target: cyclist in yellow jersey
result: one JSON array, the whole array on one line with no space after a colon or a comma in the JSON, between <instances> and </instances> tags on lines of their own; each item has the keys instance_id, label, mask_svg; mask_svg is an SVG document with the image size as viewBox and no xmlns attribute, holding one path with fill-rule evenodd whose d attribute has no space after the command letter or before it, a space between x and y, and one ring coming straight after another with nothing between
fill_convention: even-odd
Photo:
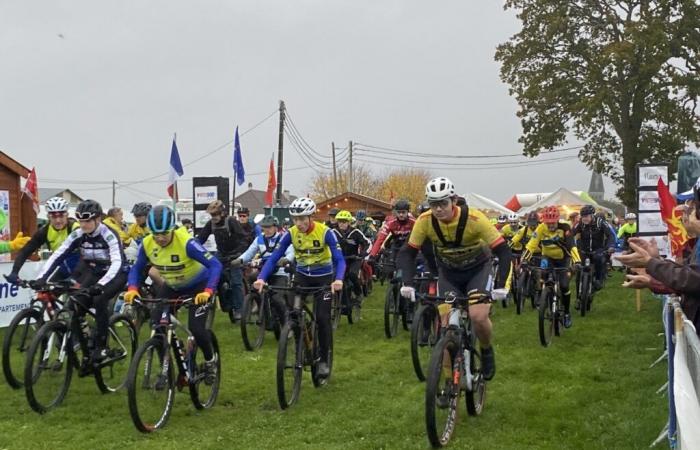
<instances>
[{"instance_id":1,"label":"cyclist in yellow jersey","mask_svg":"<svg viewBox=\"0 0 700 450\"><path fill-rule=\"evenodd\" d=\"M16 257L10 274L5 277L10 283L17 283L21 268L29 257L43 246L47 247L51 252L55 252L67 238L70 233L79 227L76 220L68 217L68 204L66 200L60 197L54 197L47 200L45 206L49 220L48 224L36 231L32 237L22 237L24 244L15 247L10 251L20 250ZM75 252L63 262L54 275L58 279L68 278L76 269L80 254Z\"/></svg>"},{"instance_id":2,"label":"cyclist in yellow jersey","mask_svg":"<svg viewBox=\"0 0 700 450\"><path fill-rule=\"evenodd\" d=\"M333 292L342 291L346 265L335 234L331 228L320 222L314 221L312 217L316 210L316 205L311 198L302 197L294 200L288 208L294 224L282 238L277 247L267 260L253 285L256 290L262 291L266 281L277 269L277 263L289 246L293 244L296 262L294 278L296 284L301 287L324 287L330 285ZM316 322L318 326L319 334L320 361L317 374L322 378L327 378L330 373L328 361L332 339L331 312L331 291L320 291L313 296L317 309Z\"/></svg>"},{"instance_id":3,"label":"cyclist in yellow jersey","mask_svg":"<svg viewBox=\"0 0 700 450\"><path fill-rule=\"evenodd\" d=\"M508 223L502 228L500 230L501 235L504 237L509 244L514 236L520 231L521 227L519 216L515 213L508 214ZM522 246L515 246L511 245L511 249L514 251L522 251Z\"/></svg>"},{"instance_id":4,"label":"cyclist in yellow jersey","mask_svg":"<svg viewBox=\"0 0 700 450\"><path fill-rule=\"evenodd\" d=\"M131 242L131 237L127 234L125 229L123 225L123 210L118 207L111 207L107 212L107 217L103 221L103 223L115 231L120 238L124 247L128 247Z\"/></svg>"},{"instance_id":5,"label":"cyclist in yellow jersey","mask_svg":"<svg viewBox=\"0 0 700 450\"><path fill-rule=\"evenodd\" d=\"M146 218L152 207L150 203L142 202L134 205L132 209L132 213L134 216L135 222L129 226L126 232L129 238L139 243L141 242L146 235L151 234L146 222Z\"/></svg>"},{"instance_id":6,"label":"cyclist in yellow jersey","mask_svg":"<svg viewBox=\"0 0 700 450\"><path fill-rule=\"evenodd\" d=\"M420 215L413 227L407 245L399 252L398 265L402 275L401 296L415 300L414 278L416 269L415 260L422 245L427 241L433 244L438 268L438 289L441 293L454 292L459 296L473 296L490 295L493 300L502 300L506 298L510 281L511 261L511 251L500 233L480 211L458 206L453 183L448 178L441 177L431 180L426 187L426 196L431 210ZM495 375L495 355L491 345L492 325L489 318L490 304L469 305L469 314L474 325L474 329L481 346L484 378L489 381ZM491 273L491 254L499 258L497 285L494 285Z\"/></svg>"},{"instance_id":7,"label":"cyclist in yellow jersey","mask_svg":"<svg viewBox=\"0 0 700 450\"><path fill-rule=\"evenodd\" d=\"M574 242L574 238L571 232L571 227L566 223L560 222L560 216L558 208L553 205L545 209L542 214L542 223L536 229L526 247L522 257L523 262L527 263L538 248L541 249L542 259L547 259L549 266L556 268L569 268L572 262L576 264L580 264L580 257ZM571 294L569 286L570 272L566 271L559 274L559 283L562 294L562 300L565 310L564 327L569 328L572 324L570 309L570 302Z\"/></svg>"}]
</instances>

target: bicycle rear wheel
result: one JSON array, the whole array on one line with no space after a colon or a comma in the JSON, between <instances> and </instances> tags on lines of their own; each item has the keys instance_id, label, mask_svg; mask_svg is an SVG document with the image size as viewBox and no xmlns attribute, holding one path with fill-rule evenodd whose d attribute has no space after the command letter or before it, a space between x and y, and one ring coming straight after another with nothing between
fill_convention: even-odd
<instances>
[{"instance_id":1,"label":"bicycle rear wheel","mask_svg":"<svg viewBox=\"0 0 700 450\"><path fill-rule=\"evenodd\" d=\"M584 318L589 309L590 298L591 292L591 282L590 273L584 271L581 276L579 289L580 311L581 316Z\"/></svg>"},{"instance_id":2,"label":"bicycle rear wheel","mask_svg":"<svg viewBox=\"0 0 700 450\"><path fill-rule=\"evenodd\" d=\"M14 389L18 389L24 386L23 382L24 378L24 370L27 351L33 339L44 322L41 312L33 308L27 308L22 310L13 318L5 332L2 350L2 365L4 375L9 385Z\"/></svg>"},{"instance_id":3,"label":"bicycle rear wheel","mask_svg":"<svg viewBox=\"0 0 700 450\"><path fill-rule=\"evenodd\" d=\"M476 352L476 341L472 330L470 336L470 349L469 353L470 363L470 369L472 378L471 389L466 389L465 396L466 408L469 415L474 416L480 415L484 407L486 395L486 382L483 376L482 371L481 354Z\"/></svg>"},{"instance_id":4,"label":"bicycle rear wheel","mask_svg":"<svg viewBox=\"0 0 700 450\"><path fill-rule=\"evenodd\" d=\"M448 443L456 425L458 402L460 394L460 387L455 383L454 370L460 371L456 361L459 350L458 340L453 332L449 332L441 338L433 349L429 365L425 397L425 415L427 435L431 445L436 448L444 446Z\"/></svg>"},{"instance_id":5,"label":"bicycle rear wheel","mask_svg":"<svg viewBox=\"0 0 700 450\"><path fill-rule=\"evenodd\" d=\"M267 302L262 301L260 294L256 292L251 292L244 298L242 317L240 322L241 336L246 350L251 351L259 349L263 344L267 325L266 321L267 313L265 310Z\"/></svg>"},{"instance_id":6,"label":"bicycle rear wheel","mask_svg":"<svg viewBox=\"0 0 700 450\"><path fill-rule=\"evenodd\" d=\"M340 294L336 293L333 293L331 299L331 319L332 329L336 330L340 322L340 317L342 314L342 308Z\"/></svg>"},{"instance_id":7,"label":"bicycle rear wheel","mask_svg":"<svg viewBox=\"0 0 700 450\"><path fill-rule=\"evenodd\" d=\"M212 407L216 401L220 387L221 377L221 360L217 338L213 331L207 330L210 336L215 359L216 357L217 374L214 382L207 383L205 370L203 366L204 358L203 352L197 352L198 348L193 349L188 363L190 367L189 370L192 377L189 382L189 390L191 399L194 405L198 409L208 409ZM201 354L202 364L198 364L197 359L198 354Z\"/></svg>"},{"instance_id":8,"label":"bicycle rear wheel","mask_svg":"<svg viewBox=\"0 0 700 450\"><path fill-rule=\"evenodd\" d=\"M137 347L137 332L129 316L125 314L120 314L110 317L107 339L107 359L99 364L95 369L94 376L99 389L103 393L115 392L125 386L129 365Z\"/></svg>"},{"instance_id":9,"label":"bicycle rear wheel","mask_svg":"<svg viewBox=\"0 0 700 450\"><path fill-rule=\"evenodd\" d=\"M440 327L440 318L436 308L431 305L421 305L416 312L411 328L411 354L414 370L418 380L425 381L428 371L428 367L433 349L439 339Z\"/></svg>"},{"instance_id":10,"label":"bicycle rear wheel","mask_svg":"<svg viewBox=\"0 0 700 450\"><path fill-rule=\"evenodd\" d=\"M288 321L282 328L278 345L276 378L278 399L281 409L285 409L293 405L299 398L301 383L304 361L304 346L302 337L298 326Z\"/></svg>"},{"instance_id":11,"label":"bicycle rear wheel","mask_svg":"<svg viewBox=\"0 0 700 450\"><path fill-rule=\"evenodd\" d=\"M390 338L396 336L398 329L398 323L399 319L398 312L398 300L395 295L393 284L386 289L384 315L384 321L385 337Z\"/></svg>"},{"instance_id":12,"label":"bicycle rear wheel","mask_svg":"<svg viewBox=\"0 0 700 450\"><path fill-rule=\"evenodd\" d=\"M516 312L519 316L523 312L524 308L525 300L527 292L527 287L528 281L526 272L522 271L517 278L516 286L514 290L514 298L516 306Z\"/></svg>"},{"instance_id":13,"label":"bicycle rear wheel","mask_svg":"<svg viewBox=\"0 0 700 450\"><path fill-rule=\"evenodd\" d=\"M73 343L67 325L64 321L52 321L44 324L40 329L30 345L27 355L24 372L24 384L26 396L31 408L38 413L42 414L59 405L65 397L71 382L74 358L72 347Z\"/></svg>"},{"instance_id":14,"label":"bicycle rear wheel","mask_svg":"<svg viewBox=\"0 0 700 450\"><path fill-rule=\"evenodd\" d=\"M353 324L359 322L361 319L361 310L360 306L361 302L361 296L355 296L352 291L348 288L347 292L344 292L344 297L347 293L347 301L348 323Z\"/></svg>"},{"instance_id":15,"label":"bicycle rear wheel","mask_svg":"<svg viewBox=\"0 0 700 450\"><path fill-rule=\"evenodd\" d=\"M133 423L139 431L146 433L153 432L165 426L171 413L175 392L173 368L174 362L168 353L171 348L166 344L164 335L156 335L144 343L136 352L129 368L126 385L127 389L129 410Z\"/></svg>"},{"instance_id":16,"label":"bicycle rear wheel","mask_svg":"<svg viewBox=\"0 0 700 450\"><path fill-rule=\"evenodd\" d=\"M540 342L542 346L547 347L550 345L554 328L554 320L555 318L552 309L552 293L550 288L544 287L541 293L538 307L539 313L539 332Z\"/></svg>"}]
</instances>

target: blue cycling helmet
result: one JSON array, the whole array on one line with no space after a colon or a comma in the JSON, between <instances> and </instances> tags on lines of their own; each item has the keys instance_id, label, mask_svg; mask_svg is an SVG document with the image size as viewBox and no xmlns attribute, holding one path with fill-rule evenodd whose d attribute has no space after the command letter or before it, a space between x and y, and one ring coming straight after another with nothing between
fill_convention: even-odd
<instances>
[{"instance_id":1,"label":"blue cycling helmet","mask_svg":"<svg viewBox=\"0 0 700 450\"><path fill-rule=\"evenodd\" d=\"M175 228L175 216L173 211L170 207L163 205L158 205L150 210L147 220L147 224L152 233L164 233Z\"/></svg>"},{"instance_id":2,"label":"blue cycling helmet","mask_svg":"<svg viewBox=\"0 0 700 450\"><path fill-rule=\"evenodd\" d=\"M366 217L366 211L364 210L358 210L355 216L358 221L364 220Z\"/></svg>"}]
</instances>

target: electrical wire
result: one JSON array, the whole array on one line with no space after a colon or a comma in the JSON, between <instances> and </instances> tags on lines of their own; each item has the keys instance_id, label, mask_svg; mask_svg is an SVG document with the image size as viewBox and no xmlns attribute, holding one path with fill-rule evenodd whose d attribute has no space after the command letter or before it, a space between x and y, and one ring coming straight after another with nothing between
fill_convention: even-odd
<instances>
[{"instance_id":1,"label":"electrical wire","mask_svg":"<svg viewBox=\"0 0 700 450\"><path fill-rule=\"evenodd\" d=\"M536 165L548 161L560 161L579 157L575 156L565 156L547 159L533 159L522 161L494 162L492 163L458 163L452 162L432 161L428 162L424 161L418 161L409 159L395 158L385 156L371 155L359 155L368 158L375 159L381 161L387 160L401 162L419 164L417 165L427 164L435 166L470 167L494 167L514 165L522 166L525 165Z\"/></svg>"},{"instance_id":2,"label":"electrical wire","mask_svg":"<svg viewBox=\"0 0 700 450\"><path fill-rule=\"evenodd\" d=\"M462 171L483 170L502 170L523 167L523 163L512 163L510 165L483 167L461 167L453 165L444 167L442 166L438 167L427 165L422 165L420 166L404 164L388 163L380 161L368 160L357 157L355 161L367 163L367 164L380 165L391 167L412 168L418 168L431 170L458 170ZM571 156L563 159L555 159L540 161L535 165L544 165L579 159L575 156Z\"/></svg>"},{"instance_id":3,"label":"electrical wire","mask_svg":"<svg viewBox=\"0 0 700 450\"><path fill-rule=\"evenodd\" d=\"M433 154L429 151L421 152L416 152L393 148L377 146L360 143L355 143L353 150L363 151L375 153L392 154L397 154L403 156L412 156L426 158L438 158L461 159L478 159L520 157L525 156L521 153L509 154L483 155L461 155ZM545 153L555 153L582 149L585 146L581 145L579 146L574 146L550 150Z\"/></svg>"}]
</instances>

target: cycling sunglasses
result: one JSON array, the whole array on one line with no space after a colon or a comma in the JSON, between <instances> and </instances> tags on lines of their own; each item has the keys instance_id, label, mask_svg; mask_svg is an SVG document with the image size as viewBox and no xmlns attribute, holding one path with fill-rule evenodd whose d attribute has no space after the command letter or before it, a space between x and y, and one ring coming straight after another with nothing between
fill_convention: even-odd
<instances>
[{"instance_id":1,"label":"cycling sunglasses","mask_svg":"<svg viewBox=\"0 0 700 450\"><path fill-rule=\"evenodd\" d=\"M63 217L67 215L67 212L52 212L48 213L49 218L50 217L57 218Z\"/></svg>"},{"instance_id":2,"label":"cycling sunglasses","mask_svg":"<svg viewBox=\"0 0 700 450\"><path fill-rule=\"evenodd\" d=\"M445 208L449 205L450 199L442 199L444 200L430 201L428 203L431 209L438 208Z\"/></svg>"},{"instance_id":3,"label":"cycling sunglasses","mask_svg":"<svg viewBox=\"0 0 700 450\"><path fill-rule=\"evenodd\" d=\"M93 213L89 212L76 212L75 215L78 220L85 221L95 218L97 215Z\"/></svg>"}]
</instances>

